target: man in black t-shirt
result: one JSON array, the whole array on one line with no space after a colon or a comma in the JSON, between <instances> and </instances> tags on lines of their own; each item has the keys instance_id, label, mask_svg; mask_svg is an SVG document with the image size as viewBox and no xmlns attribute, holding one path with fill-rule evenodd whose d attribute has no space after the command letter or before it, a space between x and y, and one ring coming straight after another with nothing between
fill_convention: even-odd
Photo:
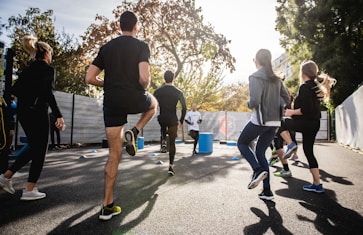
<instances>
[{"instance_id":1,"label":"man in black t-shirt","mask_svg":"<svg viewBox=\"0 0 363 235\"><path fill-rule=\"evenodd\" d=\"M123 127L127 122L127 114L133 114L142 113L140 119L132 129L125 132L125 138L127 142L126 150L130 155L134 156L137 150L135 144L138 132L152 119L156 111L157 105L157 100L150 93L146 92L151 80L149 63L150 55L149 45L135 37L138 30L137 17L133 12L127 11L120 16L120 26L122 35L110 41L101 47L98 54L87 71L86 82L93 85L103 87L104 91L103 111L104 115L104 120L109 149L109 156L105 168L105 190L104 201L99 218L101 220L109 220L114 215L121 214L121 208L113 204L113 190L118 170L118 166L121 158L123 138L122 140ZM104 79L97 77L103 70L105 75Z\"/></svg>"},{"instance_id":2,"label":"man in black t-shirt","mask_svg":"<svg viewBox=\"0 0 363 235\"><path fill-rule=\"evenodd\" d=\"M173 85L174 73L170 71L166 71L164 74L165 84L154 92L154 95L158 101L160 109L160 115L158 116L158 120L161 127L161 142L162 146L165 142L167 133L169 136L169 167L168 174L173 176L175 173L173 168L176 149L175 146L175 140L177 136L178 123L182 126L186 112L186 105L184 96L182 91ZM179 100L182 106L182 113L179 122L176 112L176 107Z\"/></svg>"}]
</instances>

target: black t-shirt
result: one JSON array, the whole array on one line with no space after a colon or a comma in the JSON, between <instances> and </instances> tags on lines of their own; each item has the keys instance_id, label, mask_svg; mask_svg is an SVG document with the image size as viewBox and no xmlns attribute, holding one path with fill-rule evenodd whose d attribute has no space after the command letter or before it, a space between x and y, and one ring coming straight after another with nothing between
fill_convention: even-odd
<instances>
[{"instance_id":1,"label":"black t-shirt","mask_svg":"<svg viewBox=\"0 0 363 235\"><path fill-rule=\"evenodd\" d=\"M36 60L31 63L29 67L25 68L21 73L18 79L12 87L12 94L18 97L18 111L32 107L30 106L48 110L50 105L52 111L57 118L62 117L62 115L57 104L55 97L53 93L54 89L55 69L44 61L40 60Z\"/></svg>"},{"instance_id":2,"label":"black t-shirt","mask_svg":"<svg viewBox=\"0 0 363 235\"><path fill-rule=\"evenodd\" d=\"M139 84L139 62L149 62L150 56L150 52L148 44L132 36L119 36L102 46L97 56L92 63L100 69L104 71L104 105L110 107L115 108L120 107L120 102L127 102L127 99L136 95L145 95L145 89Z\"/></svg>"},{"instance_id":3,"label":"black t-shirt","mask_svg":"<svg viewBox=\"0 0 363 235\"><path fill-rule=\"evenodd\" d=\"M318 88L313 80L309 80L302 84L299 88L298 94L295 99L294 104L294 109L301 109L302 115L297 115L293 116L294 119L315 120L321 119L320 100L317 95L316 92Z\"/></svg>"},{"instance_id":4,"label":"black t-shirt","mask_svg":"<svg viewBox=\"0 0 363 235\"><path fill-rule=\"evenodd\" d=\"M159 122L161 122L166 125L176 125L178 124L178 120L176 112L176 107L179 100L182 106L182 114L180 118L180 122L183 122L185 117L186 111L186 105L184 96L182 91L174 86L165 85L159 88L160 89L155 90L154 95L158 101L160 109L160 114L158 118Z\"/></svg>"}]
</instances>

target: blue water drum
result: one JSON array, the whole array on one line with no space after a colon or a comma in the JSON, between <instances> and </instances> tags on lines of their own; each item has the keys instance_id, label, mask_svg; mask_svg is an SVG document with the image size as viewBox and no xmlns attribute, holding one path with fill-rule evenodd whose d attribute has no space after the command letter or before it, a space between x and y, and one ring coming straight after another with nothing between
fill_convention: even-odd
<instances>
[{"instance_id":1,"label":"blue water drum","mask_svg":"<svg viewBox=\"0 0 363 235\"><path fill-rule=\"evenodd\" d=\"M199 153L212 153L213 151L213 133L207 132L200 132L199 135Z\"/></svg>"},{"instance_id":2,"label":"blue water drum","mask_svg":"<svg viewBox=\"0 0 363 235\"><path fill-rule=\"evenodd\" d=\"M143 149L144 147L144 137L138 137L137 141L137 145L138 149Z\"/></svg>"}]
</instances>

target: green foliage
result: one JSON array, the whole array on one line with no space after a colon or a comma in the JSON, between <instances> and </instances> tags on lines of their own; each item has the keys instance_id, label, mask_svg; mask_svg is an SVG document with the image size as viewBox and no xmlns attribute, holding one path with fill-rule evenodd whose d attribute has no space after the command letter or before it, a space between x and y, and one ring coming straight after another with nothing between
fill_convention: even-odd
<instances>
[{"instance_id":1,"label":"green foliage","mask_svg":"<svg viewBox=\"0 0 363 235\"><path fill-rule=\"evenodd\" d=\"M95 20L87 29L82 37L81 45L75 40L64 32L57 32L54 27L53 10L42 11L37 8L29 8L24 15L13 16L8 19L8 24L0 24L0 34L5 29L9 32L9 36L16 54L16 66L20 71L31 62L28 55L22 48L21 39L24 35L31 34L35 36L41 41L45 41L53 48L54 52L52 65L56 68L56 90L97 97L103 89L85 85L84 78L87 68L97 53L100 47L111 39L120 35L118 22L120 14L127 9L135 11L139 15L140 25L139 37L149 43L152 52L151 65L152 82L150 92L152 92L164 83L163 74L166 70L173 70L176 75L175 85L185 92L188 105L196 101L202 110L218 110L224 99L220 97L222 87L223 73L226 69L234 71L235 60L232 56L228 47L230 42L223 35L216 33L211 25L204 22L201 8L195 8L195 1L159 1L155 0L149 1L138 0L131 3L124 3L113 11L115 17L111 20L101 15L96 15Z\"/></svg>"},{"instance_id":2,"label":"green foliage","mask_svg":"<svg viewBox=\"0 0 363 235\"><path fill-rule=\"evenodd\" d=\"M277 0L278 4L277 10L278 16L276 22L276 28L283 36L281 40L281 45L288 50L294 64L299 64L305 60L310 59L314 60L319 65L320 69L338 80L337 85L332 89L330 106L335 106L339 104L353 92L354 92L363 81L363 13L362 15L363 4L362 0L353 1L353 0L342 1L338 0L323 1L315 0L298 1L292 0Z\"/></svg>"},{"instance_id":3,"label":"green foliage","mask_svg":"<svg viewBox=\"0 0 363 235\"><path fill-rule=\"evenodd\" d=\"M119 16L126 10L133 10L139 17L139 32L138 37L144 40L149 44L151 51L151 64L152 80L150 92L163 84L163 73L167 70L174 71L176 78L175 85L184 91L188 103L197 101L201 108L207 110L215 109L212 103L216 103L218 99L218 92L221 86L223 76L222 74L225 69L235 70L234 66L235 60L232 56L228 47L229 41L222 35L216 33L210 24L206 24L203 20L202 9L195 7L195 1L179 1L175 0L167 1L154 0L146 1L140 0L127 3L117 7L114 11L114 20L110 20L106 17L97 15L96 22L90 25L84 35L82 47L85 54L94 57L101 46L112 38L117 37L120 33L118 27Z\"/></svg>"},{"instance_id":4,"label":"green foliage","mask_svg":"<svg viewBox=\"0 0 363 235\"><path fill-rule=\"evenodd\" d=\"M222 88L219 94L220 100L222 102L219 102L218 110L229 111L246 112L248 112L252 111L248 108L247 103L249 99L249 88L248 84L238 83L226 86Z\"/></svg>"}]
</instances>

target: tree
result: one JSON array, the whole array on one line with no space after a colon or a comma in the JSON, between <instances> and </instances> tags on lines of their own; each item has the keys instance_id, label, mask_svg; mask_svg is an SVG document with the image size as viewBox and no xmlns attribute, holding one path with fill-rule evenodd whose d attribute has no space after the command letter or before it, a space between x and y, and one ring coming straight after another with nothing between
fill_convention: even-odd
<instances>
[{"instance_id":1,"label":"tree","mask_svg":"<svg viewBox=\"0 0 363 235\"><path fill-rule=\"evenodd\" d=\"M218 108L219 110L230 111L244 112L248 112L252 111L248 108L247 103L248 99L249 101L249 86L246 84L240 83L236 83L238 84L234 84L226 86L222 88L220 93L219 96L222 102L221 101Z\"/></svg>"},{"instance_id":2,"label":"tree","mask_svg":"<svg viewBox=\"0 0 363 235\"><path fill-rule=\"evenodd\" d=\"M118 24L119 15L126 10L133 10L139 17L140 27L139 36L149 44L152 54L151 62L153 71L163 72L168 69L174 71L176 76L176 85L186 92L188 100L199 100L198 104L205 103L205 107L213 107L209 104L216 103L218 93L223 77L223 71L228 68L231 72L235 70L234 66L235 60L232 56L228 47L229 42L223 35L215 33L213 27L209 24L204 23L201 8L195 8L195 0L185 0L181 1L175 0L168 1L154 0L140 0L136 2L127 3L117 7L114 11L115 20L112 21L103 16L96 15L96 22L89 27L83 37L83 48L85 53L89 55L94 56L101 46L110 39L119 35ZM162 73L158 75L154 77L151 85L153 89L157 88L159 84L163 83Z\"/></svg>"},{"instance_id":3,"label":"tree","mask_svg":"<svg viewBox=\"0 0 363 235\"><path fill-rule=\"evenodd\" d=\"M61 33L57 33L54 27L54 23L52 18L53 14L53 10L48 10L43 12L38 8L29 8L25 13L25 15L11 16L8 20L8 24L4 25L5 29L11 33L7 36L11 39L12 45L12 49L15 51L16 57L15 67L20 71L28 65L31 61L29 56L22 48L21 40L25 35L30 34L36 36L39 41L47 42L53 48L53 60L52 64L56 69L56 79L55 88L62 91L84 95L87 87L83 78L85 73L86 63L82 62L82 54L77 41L63 31Z\"/></svg>"},{"instance_id":4,"label":"tree","mask_svg":"<svg viewBox=\"0 0 363 235\"><path fill-rule=\"evenodd\" d=\"M344 1L334 0L329 1L307 0L277 0L278 4L277 10L278 16L276 21L277 25L277 29L283 36L281 43L284 48L288 50L295 63L300 63L304 60L309 59L316 61L322 71L326 72L331 76L336 78L339 81L332 91L332 105L338 105L361 85L363 81L363 15L361 9L363 9L363 0L359 0L355 1L351 0Z\"/></svg>"}]
</instances>

